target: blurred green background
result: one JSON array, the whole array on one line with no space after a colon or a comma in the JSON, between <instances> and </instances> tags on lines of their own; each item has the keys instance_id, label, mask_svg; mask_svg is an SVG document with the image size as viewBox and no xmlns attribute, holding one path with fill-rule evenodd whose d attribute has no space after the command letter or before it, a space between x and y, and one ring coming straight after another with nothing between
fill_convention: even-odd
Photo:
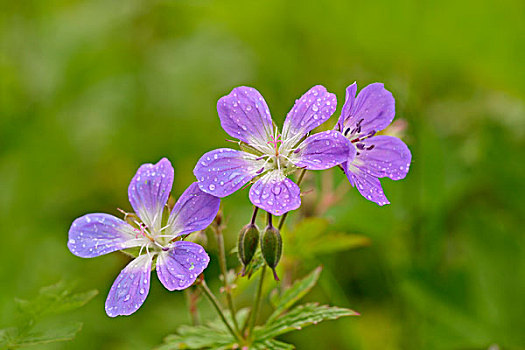
<instances>
[{"instance_id":1,"label":"blurred green background","mask_svg":"<svg viewBox=\"0 0 525 350\"><path fill-rule=\"evenodd\" d=\"M363 234L373 242L368 247L319 257L326 269L312 298L358 310L363 316L330 322L283 338L301 349L488 349L525 349L525 256L524 223L525 125L525 4L522 0L452 1L278 1L185 0L161 1L2 1L0 7L0 328L10 325L15 317L14 297L32 298L40 287L61 280L78 281L80 289L98 288L100 294L83 309L64 317L84 322L84 328L73 342L50 345L45 349L149 349L179 325L189 322L182 293L168 293L153 276L150 296L135 316L111 319L104 314L105 295L127 258L119 253L93 259L78 259L66 249L67 232L73 219L91 211L117 214L116 207L128 209L127 186L138 165L168 156L175 168L174 193L179 194L193 181L192 168L201 154L216 147L228 147L215 110L217 99L239 85L255 86L267 100L275 120L280 124L296 98L316 83L337 94L340 111L346 86L357 80L359 88L376 81L383 81L396 98L396 118L408 121L405 139L413 154L412 168L405 181L382 181L391 205L382 208L362 198L355 189L350 190L340 204L326 213L333 230ZM251 214L245 190L222 202L228 222L227 247L233 247L237 232ZM218 288L216 254L211 246L212 263L206 273L213 288ZM203 315L213 316L208 302L200 303ZM333 171L334 182L344 181L342 172Z\"/></svg>"}]
</instances>

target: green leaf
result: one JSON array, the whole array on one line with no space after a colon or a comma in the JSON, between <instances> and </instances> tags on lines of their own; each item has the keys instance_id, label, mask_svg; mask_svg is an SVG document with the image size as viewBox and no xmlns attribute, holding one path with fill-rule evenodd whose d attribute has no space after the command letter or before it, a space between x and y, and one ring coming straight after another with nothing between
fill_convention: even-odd
<instances>
[{"instance_id":1,"label":"green leaf","mask_svg":"<svg viewBox=\"0 0 525 350\"><path fill-rule=\"evenodd\" d=\"M347 250L370 245L371 241L369 238L361 235L341 233L328 233L322 237L312 240L305 245L306 252L314 255L330 253Z\"/></svg>"},{"instance_id":2,"label":"green leaf","mask_svg":"<svg viewBox=\"0 0 525 350\"><path fill-rule=\"evenodd\" d=\"M309 292L316 284L319 278L322 268L323 267L319 266L303 279L297 281L279 297L274 295L272 299L272 303L276 308L267 321L267 323L271 323L281 314L292 306Z\"/></svg>"},{"instance_id":3,"label":"green leaf","mask_svg":"<svg viewBox=\"0 0 525 350\"><path fill-rule=\"evenodd\" d=\"M55 327L43 331L27 332L29 333L23 332L14 327L0 330L0 345L3 350L5 348L12 349L56 342L72 340L82 327L82 323L76 323L71 325L65 325L61 327Z\"/></svg>"},{"instance_id":4,"label":"green leaf","mask_svg":"<svg viewBox=\"0 0 525 350\"><path fill-rule=\"evenodd\" d=\"M228 347L232 348L236 340L231 335L231 334L215 327L203 326L185 326L178 327L177 334L167 336L164 341L164 344L157 348L159 350L182 349L214 349L224 347Z\"/></svg>"},{"instance_id":5,"label":"green leaf","mask_svg":"<svg viewBox=\"0 0 525 350\"><path fill-rule=\"evenodd\" d=\"M322 321L336 319L345 316L354 316L359 314L352 310L338 307L332 307L325 305L320 306L320 305L314 303L310 303L295 307L288 313L279 318L272 323L268 323L262 328L256 329L256 338L260 341L274 338L275 337L288 332L301 329L312 324L316 324Z\"/></svg>"},{"instance_id":6,"label":"green leaf","mask_svg":"<svg viewBox=\"0 0 525 350\"><path fill-rule=\"evenodd\" d=\"M273 339L271 340L266 340L261 342L257 342L252 345L253 348L257 350L266 350L270 349L275 350L291 350L295 349L295 346L291 344L286 343Z\"/></svg>"},{"instance_id":7,"label":"green leaf","mask_svg":"<svg viewBox=\"0 0 525 350\"><path fill-rule=\"evenodd\" d=\"M170 335L164 339L164 344L157 348L158 350L181 349L230 349L238 342L232 336L220 318L210 322L205 326L182 326L177 329L177 334ZM239 324L243 324L246 320L249 314L249 308L244 308L237 311L236 317ZM226 319L232 324L232 319L229 311L224 311Z\"/></svg>"},{"instance_id":8,"label":"green leaf","mask_svg":"<svg viewBox=\"0 0 525 350\"><path fill-rule=\"evenodd\" d=\"M25 336L17 342L16 347L25 347L29 346L45 344L54 342L67 341L72 340L75 336L82 328L82 323L75 323L75 324L64 326L60 328L54 327L45 331L35 332L30 333Z\"/></svg>"},{"instance_id":9,"label":"green leaf","mask_svg":"<svg viewBox=\"0 0 525 350\"><path fill-rule=\"evenodd\" d=\"M42 288L36 298L32 300L15 299L15 301L21 314L26 317L35 320L43 316L50 314L58 314L77 309L83 306L98 294L98 290L92 290L87 292L75 293L71 293L72 286L68 286L62 281L53 285Z\"/></svg>"}]
</instances>

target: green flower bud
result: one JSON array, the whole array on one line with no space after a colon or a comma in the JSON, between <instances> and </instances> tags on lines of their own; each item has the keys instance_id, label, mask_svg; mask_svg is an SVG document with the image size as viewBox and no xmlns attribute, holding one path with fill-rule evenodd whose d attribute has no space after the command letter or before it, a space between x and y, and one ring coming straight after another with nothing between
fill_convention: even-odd
<instances>
[{"instance_id":1,"label":"green flower bud","mask_svg":"<svg viewBox=\"0 0 525 350\"><path fill-rule=\"evenodd\" d=\"M250 263L257 249L257 245L259 240L259 230L255 224L247 224L241 231L238 240L238 252L239 258L243 265L242 276L246 275L245 274L247 265Z\"/></svg>"},{"instance_id":2,"label":"green flower bud","mask_svg":"<svg viewBox=\"0 0 525 350\"><path fill-rule=\"evenodd\" d=\"M260 242L262 255L268 266L273 270L274 278L278 281L279 279L276 273L275 269L279 262L281 257L282 251L282 239L278 229L270 225L266 227Z\"/></svg>"}]
</instances>

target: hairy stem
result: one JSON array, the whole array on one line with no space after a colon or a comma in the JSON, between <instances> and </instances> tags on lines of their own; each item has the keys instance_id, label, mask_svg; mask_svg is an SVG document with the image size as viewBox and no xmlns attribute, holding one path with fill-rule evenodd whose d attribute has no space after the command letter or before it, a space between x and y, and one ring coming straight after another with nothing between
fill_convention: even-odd
<instances>
[{"instance_id":1,"label":"hairy stem","mask_svg":"<svg viewBox=\"0 0 525 350\"><path fill-rule=\"evenodd\" d=\"M217 225L216 230L216 237L218 246L219 254L219 262L221 271L223 278L224 289L225 291L227 303L231 314L235 329L238 333L239 329L236 317L236 314L234 306L233 301L231 290L228 280L227 275L227 267L225 251L223 234L220 225Z\"/></svg>"},{"instance_id":2,"label":"hairy stem","mask_svg":"<svg viewBox=\"0 0 525 350\"><path fill-rule=\"evenodd\" d=\"M216 297L215 296L211 291L204 280L203 279L199 285L199 286L212 304L216 310L222 321L226 326L231 334L233 335L235 339L241 343L242 343L242 338L238 332L234 330L230 324L227 320Z\"/></svg>"},{"instance_id":3,"label":"hairy stem","mask_svg":"<svg viewBox=\"0 0 525 350\"><path fill-rule=\"evenodd\" d=\"M190 288L186 288L184 292L186 299L191 320L193 326L199 325L200 323L198 311L196 303L196 298L193 294L193 292Z\"/></svg>"}]
</instances>

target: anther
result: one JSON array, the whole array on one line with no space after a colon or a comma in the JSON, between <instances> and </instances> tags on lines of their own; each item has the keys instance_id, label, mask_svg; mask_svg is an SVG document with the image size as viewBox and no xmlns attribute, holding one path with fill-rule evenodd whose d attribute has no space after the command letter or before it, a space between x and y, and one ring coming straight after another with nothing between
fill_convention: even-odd
<instances>
[{"instance_id":1,"label":"anther","mask_svg":"<svg viewBox=\"0 0 525 350\"><path fill-rule=\"evenodd\" d=\"M263 172L265 168L263 167L257 171L256 170L256 174L259 174Z\"/></svg>"},{"instance_id":2,"label":"anther","mask_svg":"<svg viewBox=\"0 0 525 350\"><path fill-rule=\"evenodd\" d=\"M376 145L371 145L365 149L369 150L372 150L375 146Z\"/></svg>"},{"instance_id":3,"label":"anther","mask_svg":"<svg viewBox=\"0 0 525 350\"><path fill-rule=\"evenodd\" d=\"M302 150L299 148L296 149L292 152L296 154L298 153Z\"/></svg>"},{"instance_id":4,"label":"anther","mask_svg":"<svg viewBox=\"0 0 525 350\"><path fill-rule=\"evenodd\" d=\"M344 132L344 136L346 137L350 131L350 128L347 128Z\"/></svg>"},{"instance_id":5,"label":"anther","mask_svg":"<svg viewBox=\"0 0 525 350\"><path fill-rule=\"evenodd\" d=\"M356 146L359 150L363 150L365 147L366 146L362 143L357 143Z\"/></svg>"}]
</instances>

